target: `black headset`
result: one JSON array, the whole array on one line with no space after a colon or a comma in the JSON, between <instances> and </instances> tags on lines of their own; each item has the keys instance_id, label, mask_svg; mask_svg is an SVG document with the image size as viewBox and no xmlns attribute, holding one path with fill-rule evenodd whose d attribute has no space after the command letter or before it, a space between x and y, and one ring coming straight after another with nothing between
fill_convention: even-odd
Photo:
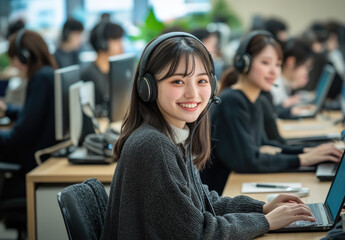
<instances>
[{"instance_id":1,"label":"black headset","mask_svg":"<svg viewBox=\"0 0 345 240\"><path fill-rule=\"evenodd\" d=\"M31 57L30 51L28 49L21 46L21 43L23 39L25 32L26 34L26 29L20 29L17 34L15 39L15 43L17 50L17 56L20 62L24 64L27 64L29 61Z\"/></svg>"},{"instance_id":2,"label":"black headset","mask_svg":"<svg viewBox=\"0 0 345 240\"><path fill-rule=\"evenodd\" d=\"M234 66L238 72L243 73L241 74L246 74L249 72L251 65L252 58L251 56L247 51L248 46L254 37L261 35L273 38L273 36L270 32L263 30L257 30L249 33L244 37L236 53L234 62Z\"/></svg>"},{"instance_id":3,"label":"black headset","mask_svg":"<svg viewBox=\"0 0 345 240\"><path fill-rule=\"evenodd\" d=\"M212 65L211 80L211 86L212 90L211 99L215 98L218 89L217 84L217 79L215 73L214 63L211 55L207 49L201 41L197 38L191 34L183 32L171 32L159 36L148 45L144 51L142 55L141 60L139 64L139 74L138 78L136 82L137 91L141 99L145 102L154 102L157 98L157 84L154 76L146 71L147 64L148 60L153 52L159 44L170 38L177 37L188 37L192 38L196 40L203 45L207 52Z\"/></svg>"},{"instance_id":4,"label":"black headset","mask_svg":"<svg viewBox=\"0 0 345 240\"><path fill-rule=\"evenodd\" d=\"M102 21L98 24L98 25L95 30L96 39L95 43L96 45L96 49L99 50L107 51L108 49L108 42L104 35L105 33L105 29L108 22Z\"/></svg>"},{"instance_id":5,"label":"black headset","mask_svg":"<svg viewBox=\"0 0 345 240\"><path fill-rule=\"evenodd\" d=\"M64 27L62 31L62 41L66 42L68 40L70 33L71 32L69 28L65 27Z\"/></svg>"}]
</instances>

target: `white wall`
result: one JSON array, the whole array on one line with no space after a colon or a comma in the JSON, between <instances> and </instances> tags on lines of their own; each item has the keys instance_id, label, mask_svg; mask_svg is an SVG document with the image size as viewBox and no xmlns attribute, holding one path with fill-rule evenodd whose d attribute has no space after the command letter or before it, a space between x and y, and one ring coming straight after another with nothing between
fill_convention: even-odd
<instances>
[{"instance_id":1,"label":"white wall","mask_svg":"<svg viewBox=\"0 0 345 240\"><path fill-rule=\"evenodd\" d=\"M302 32L314 21L318 21L337 20L345 24L345 0L227 0L231 8L235 11L242 21L245 31L247 31L251 24L252 17L255 15L260 15L265 18L272 17L278 17L285 21L288 25L290 34L294 35Z\"/></svg>"}]
</instances>

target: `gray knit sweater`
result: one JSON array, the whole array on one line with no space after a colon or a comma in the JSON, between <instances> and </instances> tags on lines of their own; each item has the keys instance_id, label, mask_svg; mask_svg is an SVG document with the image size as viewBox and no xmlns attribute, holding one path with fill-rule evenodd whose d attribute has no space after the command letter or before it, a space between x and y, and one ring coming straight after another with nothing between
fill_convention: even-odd
<instances>
[{"instance_id":1,"label":"gray knit sweater","mask_svg":"<svg viewBox=\"0 0 345 240\"><path fill-rule=\"evenodd\" d=\"M111 187L105 223L101 239L237 239L250 239L268 232L269 224L262 211L264 202L258 201L245 196L239 196L234 198L220 197L215 191L209 192L207 186L202 184L197 174L197 183L199 188L204 187L214 207L217 217L213 216L205 201L204 194L200 191L204 200L200 202L193 182L188 158L184 157L179 149L172 140L151 126L144 125L138 129L128 138L123 147L121 155L116 168ZM206 211L201 211L203 205ZM192 169L198 174L196 168Z\"/></svg>"}]
</instances>

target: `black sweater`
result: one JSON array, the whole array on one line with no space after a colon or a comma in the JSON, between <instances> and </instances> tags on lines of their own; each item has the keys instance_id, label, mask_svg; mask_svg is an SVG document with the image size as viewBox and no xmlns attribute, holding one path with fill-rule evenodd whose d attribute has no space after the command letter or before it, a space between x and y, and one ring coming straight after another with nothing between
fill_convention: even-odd
<instances>
[{"instance_id":1,"label":"black sweater","mask_svg":"<svg viewBox=\"0 0 345 240\"><path fill-rule=\"evenodd\" d=\"M225 197L219 197L215 191L209 192L206 186L201 184L195 167L191 168L189 158L184 157L177 146L168 137L151 126L144 125L132 133L123 146L120 158L117 164L110 191L106 217L101 239L132 239L223 239L232 240L251 239L266 233L269 228L269 223L262 212L264 203L245 196L238 196L233 198ZM207 194L217 216L213 216L208 205L204 194ZM192 179L192 170L195 174L195 183ZM202 198L198 197L197 188L199 189ZM202 206L206 209L203 213ZM200 190L204 187L204 192Z\"/></svg>"},{"instance_id":2,"label":"black sweater","mask_svg":"<svg viewBox=\"0 0 345 240\"><path fill-rule=\"evenodd\" d=\"M268 140L264 128L264 121L262 109L261 96L253 103L239 90L235 90L228 88L222 92L220 96L222 103L212 109L211 115L212 127L211 131L212 137L212 156L211 163L209 163L201 174L204 183L209 185L210 189L215 190L221 194L225 185L228 176L231 171L243 173L253 173L276 172L297 168L299 167L299 159L297 154L304 150L300 147L291 147L282 145L277 142ZM260 153L259 149L263 145L270 145L283 148L282 153L274 155Z\"/></svg>"},{"instance_id":3,"label":"black sweater","mask_svg":"<svg viewBox=\"0 0 345 240\"><path fill-rule=\"evenodd\" d=\"M14 126L8 131L0 131L0 153L1 151L0 161L4 161L18 163L22 166L22 171L25 173L37 166L34 156L35 151L51 146L57 143L55 139L54 100L54 71L52 67L45 66L38 70L38 72L29 80L27 88L25 104L24 104L23 108L20 108L9 105L6 114L9 117L16 120Z\"/></svg>"}]
</instances>

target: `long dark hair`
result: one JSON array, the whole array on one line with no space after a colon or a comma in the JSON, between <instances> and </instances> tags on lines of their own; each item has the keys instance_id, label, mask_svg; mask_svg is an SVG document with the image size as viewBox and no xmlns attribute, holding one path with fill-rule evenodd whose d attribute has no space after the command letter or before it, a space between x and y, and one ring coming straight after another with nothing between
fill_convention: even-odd
<instances>
[{"instance_id":1,"label":"long dark hair","mask_svg":"<svg viewBox=\"0 0 345 240\"><path fill-rule=\"evenodd\" d=\"M246 52L250 55L252 60L266 47L268 46L272 46L276 51L278 55L278 57L281 61L283 59L283 55L281 47L279 43L272 37L270 37L266 35L256 35L249 43ZM228 87L231 86L237 82L240 74L234 67L228 68L230 69L225 70L220 79L220 84L219 93L221 92ZM243 42L240 43L239 49L241 48L241 44L243 44Z\"/></svg>"},{"instance_id":2,"label":"long dark hair","mask_svg":"<svg viewBox=\"0 0 345 240\"><path fill-rule=\"evenodd\" d=\"M165 75L160 79L156 79L156 81L161 81L173 75L176 71L181 59L186 59L187 64L191 58L193 63L190 72L188 64L186 66L184 76L193 75L195 68L195 62L194 57L199 57L201 60L207 73L212 81L215 80L211 77L214 70L206 48L198 41L190 37L172 37L159 44L152 53L149 59L141 59L137 68L135 76L135 80L132 88L131 103L124 119L121 131L121 135L114 147L114 156L115 160L119 159L121 154L122 148L128 137L139 127L144 124L153 126L163 133L169 136L173 135L170 125L166 122L159 109L156 102L144 102L139 96L136 87L136 79L138 78L140 65L143 60L147 62L146 67L146 72L156 76L164 70L168 68ZM196 130L193 139L193 155L196 156L194 163L198 169L202 169L210 155L210 129L208 117L206 115ZM206 108L194 123L187 123L188 127L192 129L206 110ZM189 144L191 140L189 136L186 143Z\"/></svg>"},{"instance_id":3,"label":"long dark hair","mask_svg":"<svg viewBox=\"0 0 345 240\"><path fill-rule=\"evenodd\" d=\"M27 49L30 53L30 57L27 64L28 68L27 76L29 80L42 66L50 66L56 69L57 67L56 61L50 53L46 44L43 38L37 33L33 31L26 30L21 40L20 47ZM9 41L8 54L10 58L17 56L19 51L15 43L18 32L11 35Z\"/></svg>"}]
</instances>

